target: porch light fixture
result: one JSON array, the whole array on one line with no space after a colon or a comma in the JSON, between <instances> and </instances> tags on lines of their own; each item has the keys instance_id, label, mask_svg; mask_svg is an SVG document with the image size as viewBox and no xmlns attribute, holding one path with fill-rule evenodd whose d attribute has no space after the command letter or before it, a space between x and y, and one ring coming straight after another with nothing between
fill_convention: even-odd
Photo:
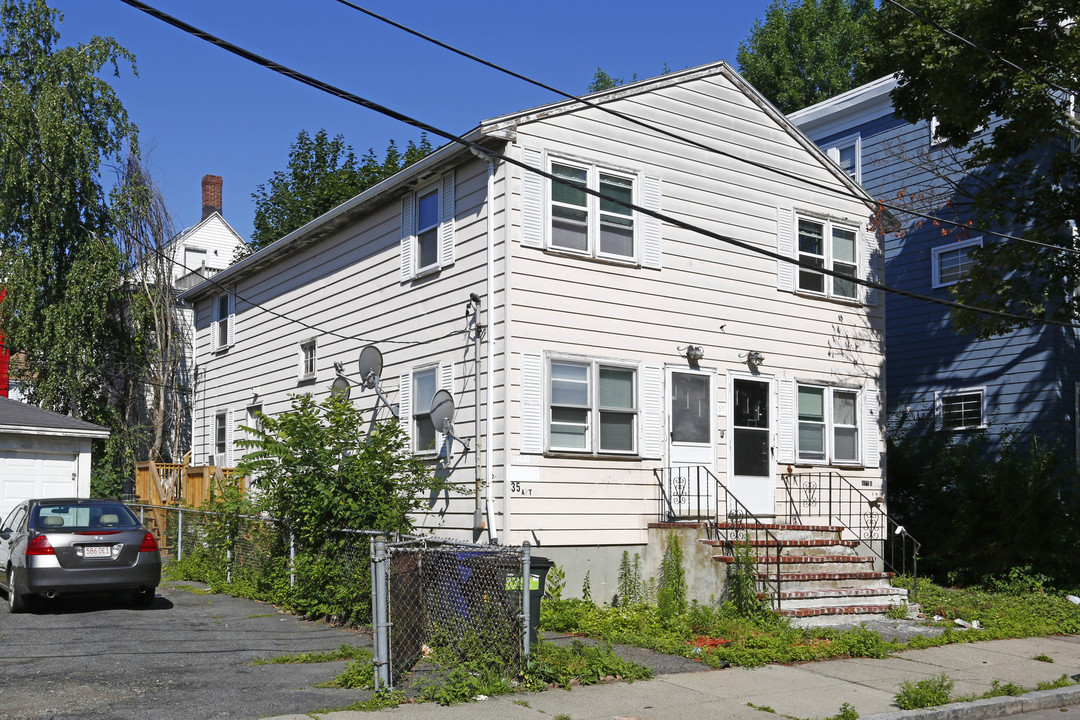
<instances>
[{"instance_id":1,"label":"porch light fixture","mask_svg":"<svg viewBox=\"0 0 1080 720\"><path fill-rule=\"evenodd\" d=\"M685 347L677 347L678 351L683 354L686 359L691 363L696 363L705 357L703 346L697 346L689 344Z\"/></svg>"},{"instance_id":2,"label":"porch light fixture","mask_svg":"<svg viewBox=\"0 0 1080 720\"><path fill-rule=\"evenodd\" d=\"M754 351L750 351L745 356L747 364L752 368L759 368L764 362L764 357L760 352Z\"/></svg>"}]
</instances>

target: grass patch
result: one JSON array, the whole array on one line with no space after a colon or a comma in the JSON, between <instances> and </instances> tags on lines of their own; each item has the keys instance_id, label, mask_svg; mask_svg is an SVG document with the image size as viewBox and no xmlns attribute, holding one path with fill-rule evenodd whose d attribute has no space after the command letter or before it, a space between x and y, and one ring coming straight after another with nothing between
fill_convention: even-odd
<instances>
[{"instance_id":1,"label":"grass patch","mask_svg":"<svg viewBox=\"0 0 1080 720\"><path fill-rule=\"evenodd\" d=\"M900 690L894 697L894 701L901 710L908 710L934 707L947 704L953 701L952 692L955 683L943 673L937 677L921 680L916 682L906 681L900 686Z\"/></svg>"},{"instance_id":2,"label":"grass patch","mask_svg":"<svg viewBox=\"0 0 1080 720\"><path fill-rule=\"evenodd\" d=\"M1046 663L1054 663L1054 659L1049 656L1044 654L1039 654L1041 655L1034 656L1033 660Z\"/></svg>"},{"instance_id":3,"label":"grass patch","mask_svg":"<svg viewBox=\"0 0 1080 720\"><path fill-rule=\"evenodd\" d=\"M246 616L246 618L251 619L264 618L268 618L277 617L277 614L273 613L264 613L260 614L251 614Z\"/></svg>"},{"instance_id":4,"label":"grass patch","mask_svg":"<svg viewBox=\"0 0 1080 720\"><path fill-rule=\"evenodd\" d=\"M1067 674L1064 674L1056 680L1050 681L1039 682L1036 687L1037 691L1058 689L1072 686L1076 684Z\"/></svg>"},{"instance_id":5,"label":"grass patch","mask_svg":"<svg viewBox=\"0 0 1080 720\"><path fill-rule=\"evenodd\" d=\"M293 654L289 654L272 658L258 658L252 661L251 665L284 664L298 664L331 662L343 660L361 660L370 663L373 655L369 650L342 643L338 648L332 650Z\"/></svg>"}]
</instances>

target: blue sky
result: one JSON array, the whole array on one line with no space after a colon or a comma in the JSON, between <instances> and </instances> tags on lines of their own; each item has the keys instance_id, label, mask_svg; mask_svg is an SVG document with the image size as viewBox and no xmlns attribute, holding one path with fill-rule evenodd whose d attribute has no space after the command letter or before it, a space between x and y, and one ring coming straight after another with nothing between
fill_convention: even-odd
<instances>
[{"instance_id":1,"label":"blue sky","mask_svg":"<svg viewBox=\"0 0 1080 720\"><path fill-rule=\"evenodd\" d=\"M95 35L110 36L136 55L138 78L126 69L111 80L140 133L155 179L164 192L178 229L197 223L201 217L201 177L207 173L223 176L224 216L243 237L250 237L255 206L250 194L287 163L289 146L301 129L342 134L361 156L370 146L381 156L391 138L401 146L420 137L413 128L282 77L184 33L117 0L49 0L64 16L60 44L74 44ZM651 77L667 68L682 69L722 59L736 66L735 53L757 19L763 17L770 0L687 0L662 6L637 0L556 0L511 3L491 0L461 2L354 0L355 4L569 93L583 93L598 66L616 78ZM144 0L152 6L272 60L452 132L464 133L482 120L560 99L552 94L424 42L332 0Z\"/></svg>"}]
</instances>

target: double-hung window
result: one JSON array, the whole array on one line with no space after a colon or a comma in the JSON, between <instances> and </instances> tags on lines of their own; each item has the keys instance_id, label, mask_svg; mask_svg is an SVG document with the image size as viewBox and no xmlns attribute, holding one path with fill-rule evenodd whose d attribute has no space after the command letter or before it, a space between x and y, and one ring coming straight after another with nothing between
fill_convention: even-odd
<instances>
[{"instance_id":1,"label":"double-hung window","mask_svg":"<svg viewBox=\"0 0 1080 720\"><path fill-rule=\"evenodd\" d=\"M549 245L551 249L622 261L635 261L637 257L634 211L620 203L634 203L635 177L630 174L556 159L551 161L551 172L558 180L550 180L550 222ZM589 194L586 189L598 191L606 198L600 198Z\"/></svg>"},{"instance_id":2,"label":"double-hung window","mask_svg":"<svg viewBox=\"0 0 1080 720\"><path fill-rule=\"evenodd\" d=\"M856 182L861 183L861 164L860 160L861 142L860 136L856 135L838 141L826 151L829 157L835 162Z\"/></svg>"},{"instance_id":3,"label":"double-hung window","mask_svg":"<svg viewBox=\"0 0 1080 720\"><path fill-rule=\"evenodd\" d=\"M797 451L799 460L817 463L838 464L858 464L860 460L860 422L859 391L839 388L807 385L797 385Z\"/></svg>"},{"instance_id":4,"label":"double-hung window","mask_svg":"<svg viewBox=\"0 0 1080 720\"><path fill-rule=\"evenodd\" d=\"M232 292L222 292L213 297L211 335L211 350L215 352L226 349L234 343L235 321L235 299Z\"/></svg>"},{"instance_id":5,"label":"double-hung window","mask_svg":"<svg viewBox=\"0 0 1080 720\"><path fill-rule=\"evenodd\" d=\"M417 193L415 213L416 243L415 249L416 265L416 273L421 274L437 268L439 259L440 192L437 185Z\"/></svg>"},{"instance_id":6,"label":"double-hung window","mask_svg":"<svg viewBox=\"0 0 1080 720\"><path fill-rule=\"evenodd\" d=\"M549 402L548 446L553 451L590 453L595 454L635 454L637 450L637 427L639 411L636 368L595 361L552 358L549 367Z\"/></svg>"},{"instance_id":7,"label":"double-hung window","mask_svg":"<svg viewBox=\"0 0 1080 720\"><path fill-rule=\"evenodd\" d=\"M852 300L857 298L857 284L849 279L857 276L859 264L859 233L856 227L840 225L832 221L803 217L797 217L797 230L798 256L800 263L797 286L799 291ZM832 270L841 276L826 275L817 268Z\"/></svg>"},{"instance_id":8,"label":"double-hung window","mask_svg":"<svg viewBox=\"0 0 1080 720\"><path fill-rule=\"evenodd\" d=\"M317 341L314 337L300 343L299 348L299 379L302 381L308 381L316 379L317 371Z\"/></svg>"},{"instance_id":9,"label":"double-hung window","mask_svg":"<svg viewBox=\"0 0 1080 720\"><path fill-rule=\"evenodd\" d=\"M429 275L454 264L455 260L455 172L449 171L434 181L404 195L401 204L401 223L400 270L402 282L408 282L423 276Z\"/></svg>"},{"instance_id":10,"label":"double-hung window","mask_svg":"<svg viewBox=\"0 0 1080 720\"><path fill-rule=\"evenodd\" d=\"M932 251L932 279L934 288L950 286L962 280L968 273L973 263L970 253L974 249L982 245L982 238L974 238L936 247Z\"/></svg>"},{"instance_id":11,"label":"double-hung window","mask_svg":"<svg viewBox=\"0 0 1080 720\"><path fill-rule=\"evenodd\" d=\"M438 450L436 446L437 436L430 414L431 401L438 388L438 366L433 366L415 370L412 374L412 393L413 403L412 424L413 452L419 454L425 454L432 453Z\"/></svg>"},{"instance_id":12,"label":"double-hung window","mask_svg":"<svg viewBox=\"0 0 1080 720\"><path fill-rule=\"evenodd\" d=\"M214 433L213 437L214 457L213 461L217 466L231 467L233 463L233 446L232 411L226 410L219 410L214 417Z\"/></svg>"},{"instance_id":13,"label":"double-hung window","mask_svg":"<svg viewBox=\"0 0 1080 720\"><path fill-rule=\"evenodd\" d=\"M977 429L985 426L985 411L984 390L980 388L969 388L956 391L937 393L935 405L941 428L951 430Z\"/></svg>"}]
</instances>

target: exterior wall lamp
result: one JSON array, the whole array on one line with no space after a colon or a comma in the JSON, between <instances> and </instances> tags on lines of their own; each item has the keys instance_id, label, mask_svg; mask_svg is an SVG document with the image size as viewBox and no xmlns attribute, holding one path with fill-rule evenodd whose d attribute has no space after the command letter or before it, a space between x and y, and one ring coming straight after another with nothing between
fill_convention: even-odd
<instances>
[{"instance_id":1,"label":"exterior wall lamp","mask_svg":"<svg viewBox=\"0 0 1080 720\"><path fill-rule=\"evenodd\" d=\"M705 357L703 346L697 346L689 344L685 347L678 347L677 350L685 356L689 363L695 364Z\"/></svg>"},{"instance_id":2,"label":"exterior wall lamp","mask_svg":"<svg viewBox=\"0 0 1080 720\"><path fill-rule=\"evenodd\" d=\"M754 351L750 351L745 356L747 364L752 368L759 368L764 362L764 356L760 352Z\"/></svg>"}]
</instances>

